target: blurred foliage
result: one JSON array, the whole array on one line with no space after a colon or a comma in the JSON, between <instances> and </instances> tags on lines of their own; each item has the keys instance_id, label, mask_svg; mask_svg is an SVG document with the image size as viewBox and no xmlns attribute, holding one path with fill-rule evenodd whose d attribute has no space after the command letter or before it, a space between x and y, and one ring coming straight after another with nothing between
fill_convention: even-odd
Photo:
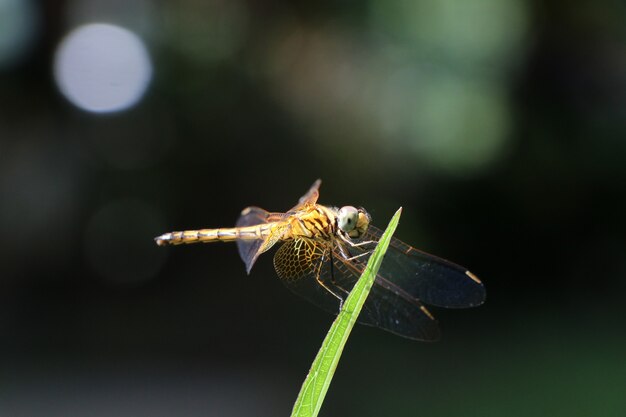
<instances>
[{"instance_id":1,"label":"blurred foliage","mask_svg":"<svg viewBox=\"0 0 626 417\"><path fill-rule=\"evenodd\" d=\"M328 415L340 414L357 404L364 415L623 415L626 410L619 389L626 375L619 353L625 350L623 293L626 288L626 59L626 5L619 1L481 0L462 4L448 0L337 2L147 1L71 0L58 2L0 0L0 228L5 236L0 258L1 356L9 363L0 401L0 414L7 415L101 415L286 415L330 317L285 292L271 268L271 255L264 256L248 278L233 246L217 245L164 250L153 245L152 237L169 230L232 225L242 207L255 204L276 212L291 207L315 178L323 178L320 203L363 205L380 222L401 205L406 210L396 236L418 247L471 267L486 283L489 301L477 310L439 311L445 339L434 345L412 343L373 329L356 329L328 399ZM70 30L89 21L117 24L141 36L151 54L154 75L145 98L128 111L98 116L76 108L60 94L52 73L56 49ZM376 396L363 397L358 387L363 384L380 386Z\"/></svg>"}]
</instances>

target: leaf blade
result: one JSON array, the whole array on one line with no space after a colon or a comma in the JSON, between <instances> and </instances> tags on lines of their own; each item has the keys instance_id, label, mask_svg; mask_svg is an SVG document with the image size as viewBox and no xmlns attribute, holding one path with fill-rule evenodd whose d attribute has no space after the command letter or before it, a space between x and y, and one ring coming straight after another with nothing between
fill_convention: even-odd
<instances>
[{"instance_id":1,"label":"leaf blade","mask_svg":"<svg viewBox=\"0 0 626 417\"><path fill-rule=\"evenodd\" d=\"M292 417L314 417L318 415L320 409L331 382L347 340L373 284L392 236L398 224L402 209L401 207L395 213L373 252L363 273L344 302L341 310L331 326L302 386L292 411Z\"/></svg>"}]
</instances>

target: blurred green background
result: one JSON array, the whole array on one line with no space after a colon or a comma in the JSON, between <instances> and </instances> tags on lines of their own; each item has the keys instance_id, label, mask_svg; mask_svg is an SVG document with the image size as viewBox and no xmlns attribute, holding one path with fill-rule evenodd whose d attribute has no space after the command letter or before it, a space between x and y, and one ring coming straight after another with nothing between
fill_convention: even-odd
<instances>
[{"instance_id":1,"label":"blurred green background","mask_svg":"<svg viewBox=\"0 0 626 417\"><path fill-rule=\"evenodd\" d=\"M488 303L474 310L434 310L445 335L438 344L416 343L373 328L354 329L321 415L398 416L626 416L626 225L626 4L620 1L422 0L318 1L62 1L0 0L0 319L2 371L0 416L287 416L332 317L291 294L274 275L270 255L263 256L248 277L233 245L158 248L151 238L171 230L233 225L241 209L254 204L277 212L291 207L317 177L322 178L321 204L365 206L381 228L400 205L405 208L396 236L415 246L465 265L485 281Z\"/></svg>"}]
</instances>

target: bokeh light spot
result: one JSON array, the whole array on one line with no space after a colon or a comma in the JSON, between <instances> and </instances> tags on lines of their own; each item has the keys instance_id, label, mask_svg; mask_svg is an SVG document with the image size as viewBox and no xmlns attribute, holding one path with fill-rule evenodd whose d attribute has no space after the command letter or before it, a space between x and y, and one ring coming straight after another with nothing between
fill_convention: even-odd
<instances>
[{"instance_id":1,"label":"bokeh light spot","mask_svg":"<svg viewBox=\"0 0 626 417\"><path fill-rule=\"evenodd\" d=\"M374 0L371 4L371 19L373 27L425 51L430 51L436 54L454 60L456 65L481 65L487 62L491 64L503 63L516 54L523 43L527 19L527 12L524 2L517 0L477 0L469 2L459 2L452 0L422 0L418 1L396 0Z\"/></svg>"},{"instance_id":2,"label":"bokeh light spot","mask_svg":"<svg viewBox=\"0 0 626 417\"><path fill-rule=\"evenodd\" d=\"M424 89L424 101L419 107L413 120L413 129L414 137L413 146L418 155L427 160L432 166L451 173L466 174L483 170L499 159L508 142L509 124L508 103L502 91L489 85L482 85L478 82L454 82L450 79L430 90Z\"/></svg>"},{"instance_id":3,"label":"bokeh light spot","mask_svg":"<svg viewBox=\"0 0 626 417\"><path fill-rule=\"evenodd\" d=\"M429 71L416 72L412 67L396 72L387 82L380 106L380 121L387 138L395 141L397 145L410 147L419 159L432 169L451 174L467 174L484 170L497 161L507 149L509 141L510 120L506 93L498 84L464 77L456 77Z\"/></svg>"},{"instance_id":4,"label":"bokeh light spot","mask_svg":"<svg viewBox=\"0 0 626 417\"><path fill-rule=\"evenodd\" d=\"M59 89L68 100L81 109L96 113L120 111L129 108L138 102L144 94L152 75L152 65L145 45L135 34L121 27L109 24L96 23L82 26L71 32L60 44L56 53L54 67L54 74Z\"/></svg>"}]
</instances>

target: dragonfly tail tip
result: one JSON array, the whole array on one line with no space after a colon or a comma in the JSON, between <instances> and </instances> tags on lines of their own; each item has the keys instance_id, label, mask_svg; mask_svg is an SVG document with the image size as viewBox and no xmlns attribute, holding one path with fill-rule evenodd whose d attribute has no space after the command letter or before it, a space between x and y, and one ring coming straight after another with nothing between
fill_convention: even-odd
<instances>
[{"instance_id":1,"label":"dragonfly tail tip","mask_svg":"<svg viewBox=\"0 0 626 417\"><path fill-rule=\"evenodd\" d=\"M165 246L168 244L168 240L169 236L165 235L161 235L154 238L154 240L158 246Z\"/></svg>"}]
</instances>

